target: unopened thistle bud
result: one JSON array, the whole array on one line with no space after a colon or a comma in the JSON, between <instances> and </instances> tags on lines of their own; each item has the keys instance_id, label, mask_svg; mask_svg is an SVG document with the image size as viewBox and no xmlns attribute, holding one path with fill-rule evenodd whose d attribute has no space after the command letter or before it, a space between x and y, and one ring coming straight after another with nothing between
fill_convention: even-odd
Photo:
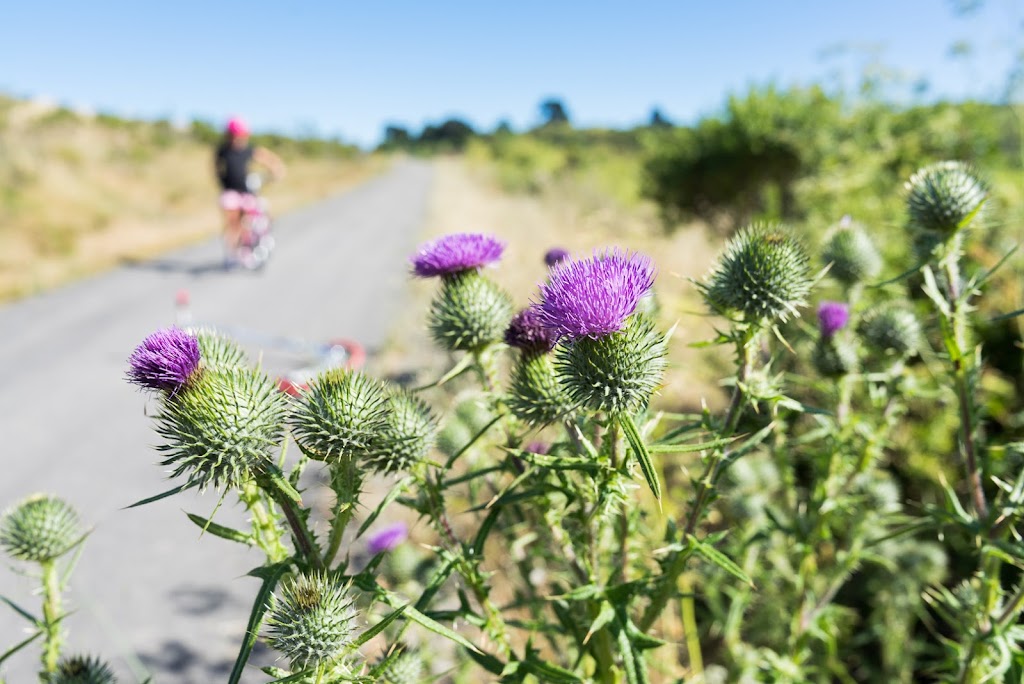
<instances>
[{"instance_id":1,"label":"unopened thistle bud","mask_svg":"<svg viewBox=\"0 0 1024 684\"><path fill-rule=\"evenodd\" d=\"M553 247L545 253L544 260L545 264L549 267L552 267L565 260L569 259L570 255L569 251L560 247Z\"/></svg>"},{"instance_id":2,"label":"unopened thistle bud","mask_svg":"<svg viewBox=\"0 0 1024 684\"><path fill-rule=\"evenodd\" d=\"M294 437L304 454L316 460L333 462L339 459L357 457L369 451L377 433L386 425L387 413L386 399L382 386L375 380L357 371L335 369L320 374L313 382L308 391L303 392L296 403L290 420Z\"/></svg>"},{"instance_id":3,"label":"unopened thistle bud","mask_svg":"<svg viewBox=\"0 0 1024 684\"><path fill-rule=\"evenodd\" d=\"M970 166L960 161L943 161L919 169L906 183L908 211L912 227L945 235L951 235L966 227L978 217L987 198L988 192L986 187L978 178Z\"/></svg>"},{"instance_id":4,"label":"unopened thistle bud","mask_svg":"<svg viewBox=\"0 0 1024 684\"><path fill-rule=\"evenodd\" d=\"M73 656L62 660L58 663L56 671L49 675L47 684L116 684L116 678L110 667L102 661L94 657L78 656Z\"/></svg>"},{"instance_id":5,"label":"unopened thistle bud","mask_svg":"<svg viewBox=\"0 0 1024 684\"><path fill-rule=\"evenodd\" d=\"M513 368L506 403L513 415L531 426L543 426L554 422L563 416L570 408L571 400L560 385L552 356L546 353L542 354L521 353Z\"/></svg>"},{"instance_id":6,"label":"unopened thistle bud","mask_svg":"<svg viewBox=\"0 0 1024 684\"><path fill-rule=\"evenodd\" d=\"M725 315L740 314L747 323L768 324L785 321L804 305L812 284L808 256L796 238L785 227L768 225L755 225L744 229L728 243L724 253L700 287L710 308Z\"/></svg>"},{"instance_id":7,"label":"unopened thistle bud","mask_svg":"<svg viewBox=\"0 0 1024 684\"><path fill-rule=\"evenodd\" d=\"M156 331L145 338L130 356L127 380L145 389L156 390L171 394L178 392L198 376L201 356L199 343L195 335L176 327Z\"/></svg>"},{"instance_id":8,"label":"unopened thistle bud","mask_svg":"<svg viewBox=\"0 0 1024 684\"><path fill-rule=\"evenodd\" d=\"M918 351L922 338L921 327L915 315L907 309L897 305L888 305L874 311L864 318L859 327L860 334L865 344L877 352L900 357L910 357Z\"/></svg>"},{"instance_id":9,"label":"unopened thistle bud","mask_svg":"<svg viewBox=\"0 0 1024 684\"><path fill-rule=\"evenodd\" d=\"M413 466L425 459L435 443L439 425L428 407L420 400L405 390L396 390L389 393L387 399L387 417L385 425L377 434L370 451L365 457L367 465L373 470L384 473L390 473L409 470Z\"/></svg>"},{"instance_id":10,"label":"unopened thistle bud","mask_svg":"<svg viewBox=\"0 0 1024 684\"><path fill-rule=\"evenodd\" d=\"M419 652L404 646L398 646L402 649L398 655L393 658L381 676L380 683L385 684L421 684L424 680L427 673L424 662Z\"/></svg>"},{"instance_id":11,"label":"unopened thistle bud","mask_svg":"<svg viewBox=\"0 0 1024 684\"><path fill-rule=\"evenodd\" d=\"M847 340L840 337L823 337L817 341L813 351L811 360L818 373L824 377L831 378L840 377L854 372L857 368L858 362L856 348Z\"/></svg>"},{"instance_id":12,"label":"unopened thistle bud","mask_svg":"<svg viewBox=\"0 0 1024 684\"><path fill-rule=\"evenodd\" d=\"M0 545L13 559L41 563L51 562L66 553L80 539L82 534L76 512L63 500L46 495L38 494L29 497L6 512L0 520Z\"/></svg>"},{"instance_id":13,"label":"unopened thistle bud","mask_svg":"<svg viewBox=\"0 0 1024 684\"><path fill-rule=\"evenodd\" d=\"M157 431L167 442L157 448L164 453L163 464L173 466L172 476L186 475L189 483L204 488L212 484L215 488L234 487L263 472L272 462L272 451L282 440L286 404L283 397L265 375L252 369L237 367L205 371L183 391L167 398L157 416Z\"/></svg>"},{"instance_id":14,"label":"unopened thistle bud","mask_svg":"<svg viewBox=\"0 0 1024 684\"><path fill-rule=\"evenodd\" d=\"M558 419L568 408L569 398L562 390L557 379L552 358L549 353L557 343L557 337L554 332L543 325L538 310L530 306L516 314L505 333L505 341L509 346L521 350L513 369L506 402L513 414L528 424L536 426L548 424Z\"/></svg>"},{"instance_id":15,"label":"unopened thistle bud","mask_svg":"<svg viewBox=\"0 0 1024 684\"><path fill-rule=\"evenodd\" d=\"M881 271L882 259L876 247L864 229L858 224L845 219L832 230L823 247L822 260L826 265L831 265L828 275L844 285L849 286L875 279Z\"/></svg>"},{"instance_id":16,"label":"unopened thistle bud","mask_svg":"<svg viewBox=\"0 0 1024 684\"><path fill-rule=\"evenodd\" d=\"M556 370L562 387L573 404L616 415L635 412L646 406L660 382L665 365L666 346L664 338L644 316L633 316L640 300L653 286L654 269L650 258L639 254L630 254L613 249L584 260L563 262L552 269L549 282L541 287L541 300L536 306L543 324L559 337L561 344L556 352Z\"/></svg>"},{"instance_id":17,"label":"unopened thistle bud","mask_svg":"<svg viewBox=\"0 0 1024 684\"><path fill-rule=\"evenodd\" d=\"M355 611L346 587L331 575L323 574L298 575L294 580L285 582L280 592L271 598L267 621L268 628L267 639L271 646L290 660L294 668L305 669L340 660L350 644L355 625Z\"/></svg>"}]
</instances>

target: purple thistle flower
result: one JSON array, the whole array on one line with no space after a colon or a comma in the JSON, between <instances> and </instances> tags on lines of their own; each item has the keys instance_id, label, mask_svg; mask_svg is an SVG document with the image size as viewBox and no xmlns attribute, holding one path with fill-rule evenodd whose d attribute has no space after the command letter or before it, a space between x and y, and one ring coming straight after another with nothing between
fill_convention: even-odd
<instances>
[{"instance_id":1,"label":"purple thistle flower","mask_svg":"<svg viewBox=\"0 0 1024 684\"><path fill-rule=\"evenodd\" d=\"M408 530L407 525L403 522L398 522L381 529L369 538L367 544L369 551L373 556L385 551L391 551L406 539L408 535Z\"/></svg>"},{"instance_id":2,"label":"purple thistle flower","mask_svg":"<svg viewBox=\"0 0 1024 684\"><path fill-rule=\"evenodd\" d=\"M828 301L824 301L819 304L817 314L821 333L825 338L830 338L847 325L849 318L849 308L847 304L840 302Z\"/></svg>"},{"instance_id":3,"label":"purple thistle flower","mask_svg":"<svg viewBox=\"0 0 1024 684\"><path fill-rule=\"evenodd\" d=\"M506 330L504 338L506 343L510 346L527 352L544 353L552 350L558 342L555 334L541 323L540 316L536 309L531 306L515 314Z\"/></svg>"},{"instance_id":4,"label":"purple thistle flower","mask_svg":"<svg viewBox=\"0 0 1024 684\"><path fill-rule=\"evenodd\" d=\"M547 442L535 441L529 443L524 447L524 451L541 455L545 455L550 451L550 446Z\"/></svg>"},{"instance_id":5,"label":"purple thistle flower","mask_svg":"<svg viewBox=\"0 0 1024 684\"><path fill-rule=\"evenodd\" d=\"M199 368L200 360L200 349L197 337L175 326L157 331L149 335L134 351L129 358L128 381L146 389L161 390L171 393L176 392L186 385Z\"/></svg>"},{"instance_id":6,"label":"purple thistle flower","mask_svg":"<svg viewBox=\"0 0 1024 684\"><path fill-rule=\"evenodd\" d=\"M630 254L616 248L597 253L590 259L563 262L552 268L549 282L541 287L541 302L534 305L539 314L542 325L548 328L560 339L599 338L621 330L626 318L633 314L641 297L651 289L654 279L654 267L650 257L637 253Z\"/></svg>"},{"instance_id":7,"label":"purple thistle flower","mask_svg":"<svg viewBox=\"0 0 1024 684\"><path fill-rule=\"evenodd\" d=\"M547 251L544 257L545 264L550 267L553 267L559 263L570 258L570 253L566 249L559 247L553 247Z\"/></svg>"},{"instance_id":8,"label":"purple thistle flower","mask_svg":"<svg viewBox=\"0 0 1024 684\"><path fill-rule=\"evenodd\" d=\"M478 268L497 262L501 257L505 247L505 243L492 236L467 233L447 235L422 245L411 259L414 275L421 277L441 276Z\"/></svg>"}]
</instances>

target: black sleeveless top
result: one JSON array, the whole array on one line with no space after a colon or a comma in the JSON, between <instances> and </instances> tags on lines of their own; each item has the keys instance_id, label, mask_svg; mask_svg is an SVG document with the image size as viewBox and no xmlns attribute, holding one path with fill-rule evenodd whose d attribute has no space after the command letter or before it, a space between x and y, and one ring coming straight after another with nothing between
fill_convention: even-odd
<instances>
[{"instance_id":1,"label":"black sleeveless top","mask_svg":"<svg viewBox=\"0 0 1024 684\"><path fill-rule=\"evenodd\" d=\"M235 147L229 142L222 142L217 149L215 162L217 174L222 190L233 190L239 192L249 192L246 181L249 165L253 155L253 146L248 146L240 149Z\"/></svg>"}]
</instances>

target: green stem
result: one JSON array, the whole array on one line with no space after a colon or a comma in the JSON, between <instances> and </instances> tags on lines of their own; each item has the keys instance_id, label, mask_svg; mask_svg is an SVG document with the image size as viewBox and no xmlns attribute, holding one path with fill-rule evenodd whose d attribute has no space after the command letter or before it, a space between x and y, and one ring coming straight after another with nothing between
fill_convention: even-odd
<instances>
[{"instance_id":1,"label":"green stem","mask_svg":"<svg viewBox=\"0 0 1024 684\"><path fill-rule=\"evenodd\" d=\"M629 508L623 504L618 513L619 559L618 568L616 572L616 582L623 583L627 581L627 569L630 561L629 554ZM627 470L623 450L621 428L618 422L613 420L609 437L611 442L611 467L618 472L620 477L626 477Z\"/></svg>"},{"instance_id":2,"label":"green stem","mask_svg":"<svg viewBox=\"0 0 1024 684\"><path fill-rule=\"evenodd\" d=\"M684 596L681 602L681 612L690 668L695 675L697 681L703 681L703 662L699 635L697 629L696 615L692 581L685 574L682 579Z\"/></svg>"},{"instance_id":3,"label":"green stem","mask_svg":"<svg viewBox=\"0 0 1024 684\"><path fill-rule=\"evenodd\" d=\"M737 341L737 350L740 361L736 378L736 382L720 436L726 438L731 437L737 429L747 397L744 387L753 366L756 332L748 330ZM697 484L696 497L688 515L684 529L683 540L692 535L703 518L710 494L714 489L721 467L731 452L727 448L713 451L708 461L703 475ZM658 582L658 586L651 602L644 612L639 626L643 630L648 630L664 609L676 589L679 577L685 569L689 554L678 550L673 555L666 570Z\"/></svg>"},{"instance_id":4,"label":"green stem","mask_svg":"<svg viewBox=\"0 0 1024 684\"><path fill-rule=\"evenodd\" d=\"M253 536L270 563L280 562L289 556L288 550L283 544L281 531L277 523L269 513L263 502L259 488L252 481L242 485L238 493L239 498L246 506L252 517Z\"/></svg>"},{"instance_id":5,"label":"green stem","mask_svg":"<svg viewBox=\"0 0 1024 684\"><path fill-rule=\"evenodd\" d=\"M62 631L60 626L61 610L61 599L58 573L54 560L41 562L44 600L43 605L43 626L45 634L45 640L41 660L44 673L49 676L56 671L62 643Z\"/></svg>"},{"instance_id":6,"label":"green stem","mask_svg":"<svg viewBox=\"0 0 1024 684\"><path fill-rule=\"evenodd\" d=\"M475 367L480 377L481 382L484 388L488 393L493 394L497 391L500 375L494 345L492 344L472 352L475 363Z\"/></svg>"}]
</instances>

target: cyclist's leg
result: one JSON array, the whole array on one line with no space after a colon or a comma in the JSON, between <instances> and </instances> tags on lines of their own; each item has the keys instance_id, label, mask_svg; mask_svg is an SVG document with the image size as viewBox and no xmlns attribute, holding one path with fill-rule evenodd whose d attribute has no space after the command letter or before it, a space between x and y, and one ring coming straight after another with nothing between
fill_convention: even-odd
<instances>
[{"instance_id":1,"label":"cyclist's leg","mask_svg":"<svg viewBox=\"0 0 1024 684\"><path fill-rule=\"evenodd\" d=\"M224 242L226 253L232 260L240 244L243 230L242 219L242 213L241 194L237 192L228 190L223 192L220 199L220 205L222 209L224 224Z\"/></svg>"}]
</instances>

